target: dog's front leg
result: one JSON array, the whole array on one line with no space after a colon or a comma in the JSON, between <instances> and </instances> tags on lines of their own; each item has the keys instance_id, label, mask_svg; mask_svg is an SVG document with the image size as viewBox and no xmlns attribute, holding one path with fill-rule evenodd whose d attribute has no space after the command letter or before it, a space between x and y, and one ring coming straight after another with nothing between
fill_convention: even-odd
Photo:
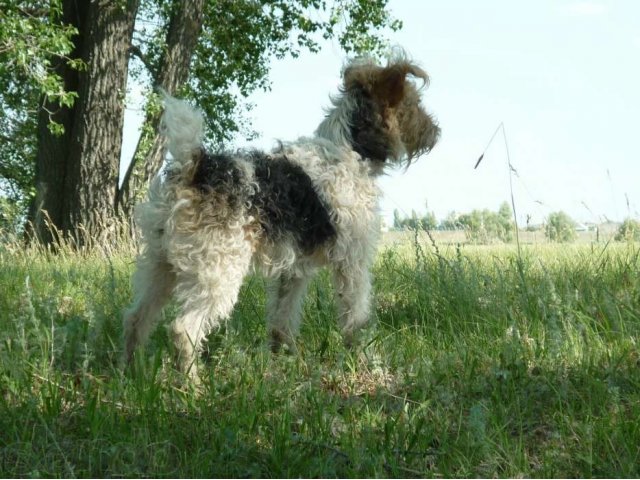
<instances>
[{"instance_id":1,"label":"dog's front leg","mask_svg":"<svg viewBox=\"0 0 640 480\"><path fill-rule=\"evenodd\" d=\"M360 328L366 324L369 318L371 297L371 278L368 266L355 262L343 262L334 269L334 280L338 313L338 321L346 345L351 346L354 340L355 335Z\"/></svg>"}]
</instances>

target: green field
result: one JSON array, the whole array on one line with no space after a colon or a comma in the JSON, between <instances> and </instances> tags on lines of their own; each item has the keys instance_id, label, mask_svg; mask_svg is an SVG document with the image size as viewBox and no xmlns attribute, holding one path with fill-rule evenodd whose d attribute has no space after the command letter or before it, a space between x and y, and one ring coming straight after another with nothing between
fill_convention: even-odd
<instances>
[{"instance_id":1,"label":"green field","mask_svg":"<svg viewBox=\"0 0 640 480\"><path fill-rule=\"evenodd\" d=\"M232 320L208 339L201 387L185 386L170 364L171 349L164 328L157 329L145 351L138 355L134 373L123 374L118 370L122 311L130 301L131 252L71 254L64 249L56 255L4 245L0 249L0 476L5 477L485 477L639 477L640 469L640 244L525 245L519 256L515 247L436 246L408 240L400 244L387 242L376 263L375 319L353 351L345 350L335 327L332 292L327 275L321 275L309 290L298 356L272 355L265 346L263 280L257 277L248 279ZM165 310L166 321L177 315L175 304Z\"/></svg>"}]
</instances>

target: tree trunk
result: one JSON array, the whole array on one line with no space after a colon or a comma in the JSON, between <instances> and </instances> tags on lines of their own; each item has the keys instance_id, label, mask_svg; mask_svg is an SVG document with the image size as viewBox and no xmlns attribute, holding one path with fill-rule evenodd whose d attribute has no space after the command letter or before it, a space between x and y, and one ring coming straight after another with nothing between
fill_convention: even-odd
<instances>
[{"instance_id":1,"label":"tree trunk","mask_svg":"<svg viewBox=\"0 0 640 480\"><path fill-rule=\"evenodd\" d=\"M170 93L176 92L187 80L189 75L190 61L195 50L202 26L204 6L204 0L181 0L173 11L171 18L167 35L167 48L160 62L155 80L155 84ZM156 113L146 115L145 126L139 140L132 160L125 174L121 189L118 193L116 202L124 216L128 218L132 217L133 207L142 196L150 180L159 170L163 163L165 152L164 141L158 134L160 115Z\"/></svg>"},{"instance_id":2,"label":"tree trunk","mask_svg":"<svg viewBox=\"0 0 640 480\"><path fill-rule=\"evenodd\" d=\"M42 98L41 103L42 107L38 114L37 140L38 144L36 155L35 176L36 196L30 207L28 217L27 236L34 236L45 244L51 243L63 225L64 211L63 207L65 194L64 188L74 120L77 104L71 108L61 107ZM63 6L62 22L76 27L80 34L74 38L75 49L70 54L71 58L79 58L82 54L82 46L85 40L84 32L87 19L88 2L65 2ZM63 78L66 91L77 91L79 83L79 71L69 67L64 59L54 58L52 62L56 72ZM64 126L64 133L60 135L52 135L48 128L50 119Z\"/></svg>"},{"instance_id":3,"label":"tree trunk","mask_svg":"<svg viewBox=\"0 0 640 480\"><path fill-rule=\"evenodd\" d=\"M108 240L117 225L115 214L115 196L117 187L124 115L126 82L128 70L128 56L139 0L127 0L125 4L108 0L92 0L88 2L65 0L65 9L87 19L79 24L80 35L75 39L77 48L86 64L86 69L77 73L77 87L70 83L65 88L79 92L75 105L64 119L65 137L54 139L46 129L47 115L40 115L37 175L37 200L33 215L36 235L46 243L52 240L43 216L37 211L46 211L54 226L66 237L71 237L81 245L91 239L100 242Z\"/></svg>"}]
</instances>

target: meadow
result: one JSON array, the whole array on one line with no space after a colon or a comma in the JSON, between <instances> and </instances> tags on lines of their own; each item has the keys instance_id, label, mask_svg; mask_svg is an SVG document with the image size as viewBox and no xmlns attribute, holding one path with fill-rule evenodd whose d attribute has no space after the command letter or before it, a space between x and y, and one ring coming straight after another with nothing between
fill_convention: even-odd
<instances>
[{"instance_id":1,"label":"meadow","mask_svg":"<svg viewBox=\"0 0 640 480\"><path fill-rule=\"evenodd\" d=\"M56 255L36 247L25 249L11 243L0 245L0 477L640 477L640 244L602 243L563 245L488 246L446 245L410 236L400 242L388 240L380 250L375 267L374 319L353 351L346 350L337 331L329 275L321 274L311 287L304 308L304 322L297 355L272 355L266 347L263 280L256 276L247 280L233 318L207 340L201 386L186 385L171 366L171 350L164 327L157 330L130 372L120 372L121 311L130 303L133 248L75 253L63 247ZM172 303L164 312L164 323L175 317L178 307Z\"/></svg>"}]
</instances>

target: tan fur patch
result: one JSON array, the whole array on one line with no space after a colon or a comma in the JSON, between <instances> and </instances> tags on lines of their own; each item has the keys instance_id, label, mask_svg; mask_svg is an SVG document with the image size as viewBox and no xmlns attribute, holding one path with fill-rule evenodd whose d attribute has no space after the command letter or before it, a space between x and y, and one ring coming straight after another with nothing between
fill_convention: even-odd
<instances>
[{"instance_id":1,"label":"tan fur patch","mask_svg":"<svg viewBox=\"0 0 640 480\"><path fill-rule=\"evenodd\" d=\"M421 104L419 91L414 84L406 79L409 75L422 80L424 86L429 84L429 76L425 71L416 65L406 60L401 60L383 67L377 66L371 62L357 63L344 70L344 85L345 91L358 86L364 88L376 101L380 105L382 118L388 131L392 143L391 147L397 159L404 155L410 161L431 150L437 141L440 131L434 120L426 113Z\"/></svg>"}]
</instances>

